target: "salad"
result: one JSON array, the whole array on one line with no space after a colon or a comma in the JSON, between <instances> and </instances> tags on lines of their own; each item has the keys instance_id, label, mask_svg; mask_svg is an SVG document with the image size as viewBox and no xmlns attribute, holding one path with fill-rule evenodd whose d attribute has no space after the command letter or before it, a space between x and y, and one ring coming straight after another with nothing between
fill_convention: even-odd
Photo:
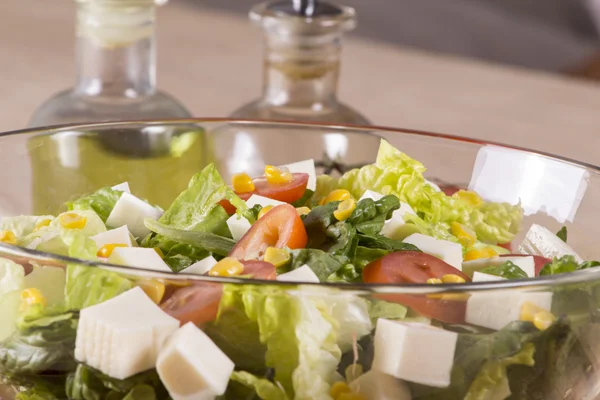
<instances>
[{"instance_id":1,"label":"salad","mask_svg":"<svg viewBox=\"0 0 600 400\"><path fill-rule=\"evenodd\" d=\"M310 399L357 400L559 398L591 374L594 358L588 349L600 297L593 282L550 290L476 292L461 291L461 283L523 279L600 267L600 262L582 260L568 244L566 227L556 234L539 225L532 225L521 244L511 243L522 228L523 210L517 205L488 202L472 191L445 192L424 177L425 167L383 140L375 163L336 177L316 175L313 159L282 166L265 166L265 176L253 179L244 173L236 174L229 186L211 163L192 178L187 189L165 211L132 194L127 182L66 202L64 212L57 215L4 217L0 222L0 242L83 260L117 264L120 268L88 266L83 262L43 263L17 258L0 258L0 382L15 389L19 400L255 399L272 400ZM454 285L458 292L421 294L359 293L321 283ZM231 284L197 277L202 275L239 279ZM279 281L278 285L263 284L271 279Z\"/></svg>"}]
</instances>

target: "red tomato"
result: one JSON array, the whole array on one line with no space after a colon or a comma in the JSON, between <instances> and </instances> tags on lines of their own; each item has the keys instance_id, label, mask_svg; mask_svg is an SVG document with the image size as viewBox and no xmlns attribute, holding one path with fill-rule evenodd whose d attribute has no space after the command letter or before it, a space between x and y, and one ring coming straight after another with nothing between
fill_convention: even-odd
<instances>
[{"instance_id":1,"label":"red tomato","mask_svg":"<svg viewBox=\"0 0 600 400\"><path fill-rule=\"evenodd\" d=\"M275 247L280 248L287 247L291 249L305 248L308 239L306 231L303 223L295 208L288 204L284 204L275 207L261 217L239 241L230 252L229 256L242 260L250 260L257 259L262 256L268 247Z\"/></svg>"},{"instance_id":2,"label":"red tomato","mask_svg":"<svg viewBox=\"0 0 600 400\"><path fill-rule=\"evenodd\" d=\"M460 188L453 186L440 186L440 188L447 196L451 196L455 193L460 190Z\"/></svg>"},{"instance_id":3,"label":"red tomato","mask_svg":"<svg viewBox=\"0 0 600 400\"><path fill-rule=\"evenodd\" d=\"M247 200L252 194L256 194L265 197L288 203L294 202L300 199L305 193L309 177L309 175L305 173L292 173L293 178L291 182L283 184L274 184L268 183L265 177L255 178L253 181L256 189L252 192L242 193L238 193L238 196L244 200ZM229 214L233 214L235 211L235 207L226 200L219 202Z\"/></svg>"},{"instance_id":4,"label":"red tomato","mask_svg":"<svg viewBox=\"0 0 600 400\"><path fill-rule=\"evenodd\" d=\"M552 260L549 259L542 256L535 255L531 255L534 258L535 267L535 275L538 276L541 270L546 264L551 262ZM530 256L530 255L524 254L502 254L504 255L500 255L500 257L523 257Z\"/></svg>"},{"instance_id":5,"label":"red tomato","mask_svg":"<svg viewBox=\"0 0 600 400\"><path fill-rule=\"evenodd\" d=\"M363 271L363 282L368 283L384 283L389 284L412 283L424 283L430 278L440 278L445 275L450 274L458 275L468 282L469 278L459 270L431 255L415 251L403 251L390 254L368 264ZM401 303L428 317L434 318L447 323L464 323L466 302L462 300L456 300L438 299L420 295L388 294L390 295L381 295L382 299Z\"/></svg>"},{"instance_id":6,"label":"red tomato","mask_svg":"<svg viewBox=\"0 0 600 400\"><path fill-rule=\"evenodd\" d=\"M510 242L508 243L502 244L498 244L498 246L506 249L509 251L512 251L512 243Z\"/></svg>"},{"instance_id":7,"label":"red tomato","mask_svg":"<svg viewBox=\"0 0 600 400\"><path fill-rule=\"evenodd\" d=\"M253 279L270 280L276 280L276 269L274 265L270 263L264 261L252 260L247 260L245 261L241 261L244 266L244 270L243 275L250 275Z\"/></svg>"},{"instance_id":8,"label":"red tomato","mask_svg":"<svg viewBox=\"0 0 600 400\"><path fill-rule=\"evenodd\" d=\"M222 296L222 286L219 284L203 282L197 282L192 285L179 289L161 305L162 310L173 317L177 319L183 324L188 322L192 322L197 325L214 320L216 318L220 301Z\"/></svg>"}]
</instances>

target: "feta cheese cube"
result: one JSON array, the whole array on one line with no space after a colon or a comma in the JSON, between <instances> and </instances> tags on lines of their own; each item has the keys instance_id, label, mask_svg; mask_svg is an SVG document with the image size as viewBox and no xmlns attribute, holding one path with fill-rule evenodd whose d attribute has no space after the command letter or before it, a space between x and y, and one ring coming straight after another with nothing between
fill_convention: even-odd
<instances>
[{"instance_id":1,"label":"feta cheese cube","mask_svg":"<svg viewBox=\"0 0 600 400\"><path fill-rule=\"evenodd\" d=\"M462 271L467 275L471 277L475 272L491 266L498 266L510 261L524 271L528 277L535 277L535 259L531 256L500 257L497 256L489 258L484 258L462 262Z\"/></svg>"},{"instance_id":2,"label":"feta cheese cube","mask_svg":"<svg viewBox=\"0 0 600 400\"><path fill-rule=\"evenodd\" d=\"M410 389L406 383L389 375L374 370L370 370L349 384L350 389L356 393L361 394L370 400L412 400Z\"/></svg>"},{"instance_id":3,"label":"feta cheese cube","mask_svg":"<svg viewBox=\"0 0 600 400\"><path fill-rule=\"evenodd\" d=\"M479 272L475 271L477 272L474 272L472 278L472 282L486 282L497 281L508 280L505 278L494 275Z\"/></svg>"},{"instance_id":4,"label":"feta cheese cube","mask_svg":"<svg viewBox=\"0 0 600 400\"><path fill-rule=\"evenodd\" d=\"M313 159L305 160L281 166L282 167L286 167L292 173L306 173L309 177L307 185L307 189L314 191L316 190L317 177L316 173L315 164Z\"/></svg>"},{"instance_id":5,"label":"feta cheese cube","mask_svg":"<svg viewBox=\"0 0 600 400\"><path fill-rule=\"evenodd\" d=\"M123 244L128 247L132 247L133 243L131 235L129 231L125 225L118 228L107 231L91 237L91 239L95 242L98 249L108 244Z\"/></svg>"},{"instance_id":6,"label":"feta cheese cube","mask_svg":"<svg viewBox=\"0 0 600 400\"><path fill-rule=\"evenodd\" d=\"M109 263L146 269L162 272L172 272L171 268L165 263L155 250L151 248L133 247L116 247L113 251L108 260Z\"/></svg>"},{"instance_id":7,"label":"feta cheese cube","mask_svg":"<svg viewBox=\"0 0 600 400\"><path fill-rule=\"evenodd\" d=\"M209 256L195 263L184 269L181 273L201 275L205 274L212 269L212 268L217 262L215 258L211 256Z\"/></svg>"},{"instance_id":8,"label":"feta cheese cube","mask_svg":"<svg viewBox=\"0 0 600 400\"><path fill-rule=\"evenodd\" d=\"M436 239L432 237L418 233L414 233L403 240L406 243L412 244L417 247L422 251L426 253L434 256L440 259L459 270L462 270L462 247L460 244L448 241Z\"/></svg>"},{"instance_id":9,"label":"feta cheese cube","mask_svg":"<svg viewBox=\"0 0 600 400\"><path fill-rule=\"evenodd\" d=\"M127 193L131 193L130 188L128 182L124 182L122 183L121 183L112 187L113 190L120 191Z\"/></svg>"},{"instance_id":10,"label":"feta cheese cube","mask_svg":"<svg viewBox=\"0 0 600 400\"><path fill-rule=\"evenodd\" d=\"M231 233L233 240L238 241L246 234L251 227L250 222L246 218L242 216L238 216L237 214L234 214L228 218L226 222L229 229Z\"/></svg>"},{"instance_id":11,"label":"feta cheese cube","mask_svg":"<svg viewBox=\"0 0 600 400\"><path fill-rule=\"evenodd\" d=\"M416 213L408 203L400 202L400 208L394 211L391 218L385 222L384 226L381 232L382 235L393 239L402 240L406 235L406 233L402 234L405 223L405 219L404 218L406 214L411 214L416 215ZM377 201L384 197L382 194L370 190L366 190L358 201L368 198Z\"/></svg>"},{"instance_id":12,"label":"feta cheese cube","mask_svg":"<svg viewBox=\"0 0 600 400\"><path fill-rule=\"evenodd\" d=\"M377 201L384 197L384 195L380 194L380 193L369 190L366 190L361 197L360 196L359 202L362 200L367 198Z\"/></svg>"},{"instance_id":13,"label":"feta cheese cube","mask_svg":"<svg viewBox=\"0 0 600 400\"><path fill-rule=\"evenodd\" d=\"M157 371L170 396L175 400L211 400L225 392L231 375L234 369L234 364L205 333L191 323L187 323L176 332L169 340L160 354L156 365Z\"/></svg>"},{"instance_id":14,"label":"feta cheese cube","mask_svg":"<svg viewBox=\"0 0 600 400\"><path fill-rule=\"evenodd\" d=\"M263 207L269 206L273 206L274 207L279 205L286 204L286 203L276 200L271 199L266 197L254 194L246 201L247 206L250 208L254 207L256 205L260 205Z\"/></svg>"},{"instance_id":15,"label":"feta cheese cube","mask_svg":"<svg viewBox=\"0 0 600 400\"><path fill-rule=\"evenodd\" d=\"M434 387L447 387L450 383L450 375L454 359L454 355L458 334L424 324L405 322L401 322L380 318L377 323L375 335L373 370L401 379Z\"/></svg>"},{"instance_id":16,"label":"feta cheese cube","mask_svg":"<svg viewBox=\"0 0 600 400\"><path fill-rule=\"evenodd\" d=\"M279 281L295 282L314 283L319 283L320 281L319 279L313 271L308 265L304 265L300 267L289 272L278 275L276 279Z\"/></svg>"},{"instance_id":17,"label":"feta cheese cube","mask_svg":"<svg viewBox=\"0 0 600 400\"><path fill-rule=\"evenodd\" d=\"M76 360L99 370L108 376L118 379L125 379L141 372L154 368L158 359L158 355L168 337L177 331L180 324L178 320L168 315L147 296L141 288L137 287L107 301L81 310L76 339L75 350L75 356Z\"/></svg>"},{"instance_id":18,"label":"feta cheese cube","mask_svg":"<svg viewBox=\"0 0 600 400\"><path fill-rule=\"evenodd\" d=\"M473 293L467 301L465 319L467 323L495 330L499 330L506 326L510 322L519 320L522 306L525 302L530 302L546 310L550 310L552 302L552 293L545 292L516 293L513 291L508 292L482 293Z\"/></svg>"},{"instance_id":19,"label":"feta cheese cube","mask_svg":"<svg viewBox=\"0 0 600 400\"><path fill-rule=\"evenodd\" d=\"M518 247L518 251L523 254L538 255L551 259L557 257L561 257L565 255L573 255L579 264L584 261L570 246L559 238L555 234L544 227L536 224L532 224L523 241Z\"/></svg>"},{"instance_id":20,"label":"feta cheese cube","mask_svg":"<svg viewBox=\"0 0 600 400\"><path fill-rule=\"evenodd\" d=\"M142 238L151 232L144 226L144 219L147 218L157 220L162 214L160 210L138 198L128 193L123 193L115 205L106 222L106 225L113 228L126 225L131 233L137 238Z\"/></svg>"}]
</instances>

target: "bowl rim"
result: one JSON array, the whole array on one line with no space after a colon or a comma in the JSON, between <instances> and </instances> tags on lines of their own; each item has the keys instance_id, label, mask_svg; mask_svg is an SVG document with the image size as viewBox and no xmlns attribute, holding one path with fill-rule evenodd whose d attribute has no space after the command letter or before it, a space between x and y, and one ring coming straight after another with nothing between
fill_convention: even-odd
<instances>
[{"instance_id":1,"label":"bowl rim","mask_svg":"<svg viewBox=\"0 0 600 400\"><path fill-rule=\"evenodd\" d=\"M172 280L182 280L221 284L270 285L285 287L305 286L314 288L319 287L364 293L393 294L413 294L417 295L452 292L502 291L504 290L542 288L559 285L588 283L593 279L600 279L600 269L590 269L555 275L538 276L533 278L515 279L504 281L433 285L427 284L376 284L331 282L313 283L291 282L237 278L214 277L181 273L159 272L137 267L122 266L99 261L84 260L30 249L23 247L0 243L0 257L10 255L19 260L38 262L63 266L75 264L104 269L135 277L135 272L144 274L144 277L154 277ZM372 125L335 124L314 122L302 122L287 120L271 120L218 118L208 117L204 118L146 120L123 120L106 122L65 124L30 128L0 132L0 138L12 136L39 134L51 135L68 129L73 131L126 126L183 125L188 124L219 123L239 125L275 125L344 130L358 134L371 135L379 137L381 132L394 133L482 145L490 145L530 153L557 161L585 168L600 176L600 166L549 153L494 141L488 141L443 133L437 133L421 130Z\"/></svg>"}]
</instances>

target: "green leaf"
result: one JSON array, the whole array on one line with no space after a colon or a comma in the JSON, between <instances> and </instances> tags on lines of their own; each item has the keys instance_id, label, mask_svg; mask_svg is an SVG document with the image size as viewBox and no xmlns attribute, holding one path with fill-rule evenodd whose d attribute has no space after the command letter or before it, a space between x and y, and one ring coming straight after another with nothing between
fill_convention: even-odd
<instances>
[{"instance_id":1,"label":"green leaf","mask_svg":"<svg viewBox=\"0 0 600 400\"><path fill-rule=\"evenodd\" d=\"M67 274L65 290L66 305L69 310L80 310L103 302L113 298L133 287L133 283L128 279L114 272L93 267L75 264L69 264L67 267Z\"/></svg>"},{"instance_id":2,"label":"green leaf","mask_svg":"<svg viewBox=\"0 0 600 400\"><path fill-rule=\"evenodd\" d=\"M292 257L289 270L293 270L299 268L304 265L308 265L321 282L325 282L328 277L344 266L343 262L337 257L318 249L305 249L299 249L290 251Z\"/></svg>"},{"instance_id":3,"label":"green leaf","mask_svg":"<svg viewBox=\"0 0 600 400\"><path fill-rule=\"evenodd\" d=\"M231 376L231 380L253 389L262 400L288 400L290 399L284 390L267 379L255 377L256 376L244 371L234 371Z\"/></svg>"},{"instance_id":4,"label":"green leaf","mask_svg":"<svg viewBox=\"0 0 600 400\"><path fill-rule=\"evenodd\" d=\"M398 320L403 319L406 317L408 310L405 306L397 303L388 302L383 300L370 300L369 303L369 314L374 324L379 318Z\"/></svg>"},{"instance_id":5,"label":"green leaf","mask_svg":"<svg viewBox=\"0 0 600 400\"><path fill-rule=\"evenodd\" d=\"M362 200L357 203L356 208L348 219L347 222L355 226L357 231L364 234L372 235L379 234L383 228L386 220L391 218L393 212L401 207L398 197L392 195L388 195L377 201L367 198Z\"/></svg>"},{"instance_id":6,"label":"green leaf","mask_svg":"<svg viewBox=\"0 0 600 400\"><path fill-rule=\"evenodd\" d=\"M584 261L579 265L577 269L580 270L597 267L600 266L600 262L598 261Z\"/></svg>"},{"instance_id":7,"label":"green leaf","mask_svg":"<svg viewBox=\"0 0 600 400\"><path fill-rule=\"evenodd\" d=\"M101 218L103 222L106 222L115 205L123 193L122 191L115 190L109 187L105 187L92 194L82 197L74 201L66 203L68 210L92 210Z\"/></svg>"},{"instance_id":8,"label":"green leaf","mask_svg":"<svg viewBox=\"0 0 600 400\"><path fill-rule=\"evenodd\" d=\"M25 391L21 392L16 396L15 400L58 400L61 398L56 396L56 393L46 386L41 384L37 384L32 388Z\"/></svg>"},{"instance_id":9,"label":"green leaf","mask_svg":"<svg viewBox=\"0 0 600 400\"><path fill-rule=\"evenodd\" d=\"M315 192L309 189L306 189L302 197L298 200L290 204L297 208L300 207L309 206L310 203L313 196Z\"/></svg>"},{"instance_id":10,"label":"green leaf","mask_svg":"<svg viewBox=\"0 0 600 400\"><path fill-rule=\"evenodd\" d=\"M379 249L391 251L420 251L417 247L411 244L396 240L390 239L384 236L380 235L373 235L359 234L358 237L359 245L365 247L375 249Z\"/></svg>"},{"instance_id":11,"label":"green leaf","mask_svg":"<svg viewBox=\"0 0 600 400\"><path fill-rule=\"evenodd\" d=\"M49 215L44 216L4 216L0 218L0 230L8 230L15 234L18 239L31 233L32 233L38 224L39 223L46 220L51 220L56 217Z\"/></svg>"},{"instance_id":12,"label":"green leaf","mask_svg":"<svg viewBox=\"0 0 600 400\"><path fill-rule=\"evenodd\" d=\"M547 264L542 268L540 272L540 276L547 275L552 275L564 273L573 272L579 269L579 265L577 261L574 256L566 255L559 258L556 258L551 262Z\"/></svg>"},{"instance_id":13,"label":"green leaf","mask_svg":"<svg viewBox=\"0 0 600 400\"><path fill-rule=\"evenodd\" d=\"M502 277L508 279L519 279L528 277L526 273L520 268L516 265L510 261L509 261L497 266L492 266L484 268L480 272L491 275Z\"/></svg>"},{"instance_id":14,"label":"green leaf","mask_svg":"<svg viewBox=\"0 0 600 400\"><path fill-rule=\"evenodd\" d=\"M356 250L357 243L356 228L348 222L342 221L338 221L333 214L340 202L331 202L326 205L313 208L309 214L304 218L303 222L307 232L308 238L307 248L318 249L325 251L334 256L343 257L349 262L353 257Z\"/></svg>"},{"instance_id":15,"label":"green leaf","mask_svg":"<svg viewBox=\"0 0 600 400\"><path fill-rule=\"evenodd\" d=\"M568 227L564 226L557 232L556 236L560 238L562 241L566 243L567 241L567 228Z\"/></svg>"}]
</instances>

